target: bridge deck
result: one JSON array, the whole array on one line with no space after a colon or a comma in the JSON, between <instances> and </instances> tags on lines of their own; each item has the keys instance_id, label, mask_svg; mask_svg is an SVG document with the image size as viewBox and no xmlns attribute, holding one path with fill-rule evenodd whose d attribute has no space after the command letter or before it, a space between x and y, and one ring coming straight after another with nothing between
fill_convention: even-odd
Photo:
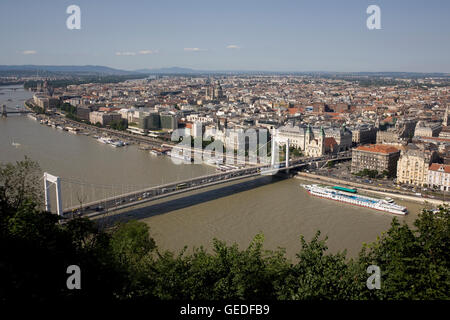
<instances>
[{"instance_id":1,"label":"bridge deck","mask_svg":"<svg viewBox=\"0 0 450 320\"><path fill-rule=\"evenodd\" d=\"M225 172L217 173L165 184L136 191L84 204L82 208L83 214L90 217L118 210L167 197L208 187L220 184L253 177L260 175L273 175L280 171L294 170L315 162L326 161L324 162L349 159L352 157L346 156L330 158L319 157L310 159L300 159L293 162L286 168L284 163L277 163L274 168L267 164L240 169L232 170ZM80 209L79 205L64 210L64 214Z\"/></svg>"}]
</instances>

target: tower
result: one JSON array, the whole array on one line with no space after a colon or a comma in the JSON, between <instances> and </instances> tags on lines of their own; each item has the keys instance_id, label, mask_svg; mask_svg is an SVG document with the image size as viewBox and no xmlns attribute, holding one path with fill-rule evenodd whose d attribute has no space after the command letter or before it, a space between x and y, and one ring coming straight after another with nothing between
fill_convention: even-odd
<instances>
[{"instance_id":1,"label":"tower","mask_svg":"<svg viewBox=\"0 0 450 320\"><path fill-rule=\"evenodd\" d=\"M218 99L219 100L223 98L223 91L219 81L217 81L217 83L214 89L214 93L215 99Z\"/></svg>"},{"instance_id":2,"label":"tower","mask_svg":"<svg viewBox=\"0 0 450 320\"><path fill-rule=\"evenodd\" d=\"M307 126L305 138L305 144L309 144L312 139L311 134L312 136L312 131L310 125L308 124Z\"/></svg>"},{"instance_id":3,"label":"tower","mask_svg":"<svg viewBox=\"0 0 450 320\"><path fill-rule=\"evenodd\" d=\"M444 116L443 122L443 126L449 126L449 112L448 107L447 105L446 110Z\"/></svg>"},{"instance_id":4,"label":"tower","mask_svg":"<svg viewBox=\"0 0 450 320\"><path fill-rule=\"evenodd\" d=\"M377 116L375 124L375 128L379 129L380 127L380 121L378 116Z\"/></svg>"},{"instance_id":5,"label":"tower","mask_svg":"<svg viewBox=\"0 0 450 320\"><path fill-rule=\"evenodd\" d=\"M323 128L324 127L321 127L320 136L318 140L318 146L320 150L321 155L324 155L325 153L325 132Z\"/></svg>"}]
</instances>

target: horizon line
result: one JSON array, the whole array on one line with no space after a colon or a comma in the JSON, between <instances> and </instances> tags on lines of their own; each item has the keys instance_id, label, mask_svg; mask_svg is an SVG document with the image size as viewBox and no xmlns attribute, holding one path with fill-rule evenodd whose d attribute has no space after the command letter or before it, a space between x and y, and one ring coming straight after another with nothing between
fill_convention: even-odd
<instances>
[{"instance_id":1,"label":"horizon line","mask_svg":"<svg viewBox=\"0 0 450 320\"><path fill-rule=\"evenodd\" d=\"M283 70L271 70L255 69L251 70L239 69L202 69L190 67L170 66L149 68L144 67L135 69L128 69L104 65L90 64L17 64L0 64L0 67L103 67L113 69L118 71L135 72L141 70L156 71L162 69L186 69L197 72L233 72L237 73L242 72L253 72L276 73L345 73L405 73L428 74L443 74L450 75L450 72L440 71L367 71L342 71L320 70L289 70L291 71Z\"/></svg>"}]
</instances>

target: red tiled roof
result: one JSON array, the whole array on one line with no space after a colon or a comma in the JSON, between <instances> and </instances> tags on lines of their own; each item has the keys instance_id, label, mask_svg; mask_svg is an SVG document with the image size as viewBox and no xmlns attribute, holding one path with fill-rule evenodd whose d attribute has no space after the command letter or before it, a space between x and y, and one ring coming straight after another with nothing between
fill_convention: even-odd
<instances>
[{"instance_id":1,"label":"red tiled roof","mask_svg":"<svg viewBox=\"0 0 450 320\"><path fill-rule=\"evenodd\" d=\"M324 143L326 148L330 148L328 147L333 146L337 145L337 144L336 140L332 137L326 137Z\"/></svg>"},{"instance_id":2,"label":"red tiled roof","mask_svg":"<svg viewBox=\"0 0 450 320\"><path fill-rule=\"evenodd\" d=\"M399 149L392 146L383 145L379 144L373 144L371 145L367 145L361 146L356 148L356 150L372 152L378 153L382 153L386 154L398 152L400 150Z\"/></svg>"},{"instance_id":3,"label":"red tiled roof","mask_svg":"<svg viewBox=\"0 0 450 320\"><path fill-rule=\"evenodd\" d=\"M288 108L288 110L289 114L293 114L300 113L302 110L302 108L298 107L291 107L293 108Z\"/></svg>"},{"instance_id":4,"label":"red tiled roof","mask_svg":"<svg viewBox=\"0 0 450 320\"><path fill-rule=\"evenodd\" d=\"M429 170L434 171L438 171L443 169L445 173L450 173L450 165L440 164L436 163L432 163L429 168Z\"/></svg>"},{"instance_id":5,"label":"red tiled roof","mask_svg":"<svg viewBox=\"0 0 450 320\"><path fill-rule=\"evenodd\" d=\"M427 140L435 141L450 142L450 139L449 138L445 138L431 137L420 137L420 139Z\"/></svg>"},{"instance_id":6,"label":"red tiled roof","mask_svg":"<svg viewBox=\"0 0 450 320\"><path fill-rule=\"evenodd\" d=\"M120 108L108 107L101 107L100 106L99 111L103 111L107 112L112 111L116 111L120 110Z\"/></svg>"}]
</instances>

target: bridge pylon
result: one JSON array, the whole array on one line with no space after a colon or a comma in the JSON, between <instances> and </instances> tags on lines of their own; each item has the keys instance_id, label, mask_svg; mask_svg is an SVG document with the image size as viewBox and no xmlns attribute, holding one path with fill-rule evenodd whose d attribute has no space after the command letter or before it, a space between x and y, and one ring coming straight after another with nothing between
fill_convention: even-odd
<instances>
[{"instance_id":1,"label":"bridge pylon","mask_svg":"<svg viewBox=\"0 0 450 320\"><path fill-rule=\"evenodd\" d=\"M7 116L7 114L6 105L2 105L2 109L1 114L2 118L6 118Z\"/></svg>"},{"instance_id":2,"label":"bridge pylon","mask_svg":"<svg viewBox=\"0 0 450 320\"><path fill-rule=\"evenodd\" d=\"M280 140L277 136L276 138L275 130L272 136L271 163L271 167L274 168L276 162L280 159L276 159L276 155L280 155L278 154L280 153L276 152L278 147L279 149L280 142L283 144L284 140ZM290 142L288 138L287 140L285 140L285 148L286 146L285 155L285 163L286 171L289 172L288 168L289 166L289 154Z\"/></svg>"},{"instance_id":3,"label":"bridge pylon","mask_svg":"<svg viewBox=\"0 0 450 320\"><path fill-rule=\"evenodd\" d=\"M286 143L286 147L285 162L286 172L289 173L289 147L290 149L289 139L287 139Z\"/></svg>"},{"instance_id":4,"label":"bridge pylon","mask_svg":"<svg viewBox=\"0 0 450 320\"><path fill-rule=\"evenodd\" d=\"M61 179L46 172L44 174L44 183L45 205L45 209L48 213L51 210L50 205L50 194L48 189L51 187L51 183L55 184L56 190L57 213L61 217L63 213L62 202L61 183Z\"/></svg>"}]
</instances>

